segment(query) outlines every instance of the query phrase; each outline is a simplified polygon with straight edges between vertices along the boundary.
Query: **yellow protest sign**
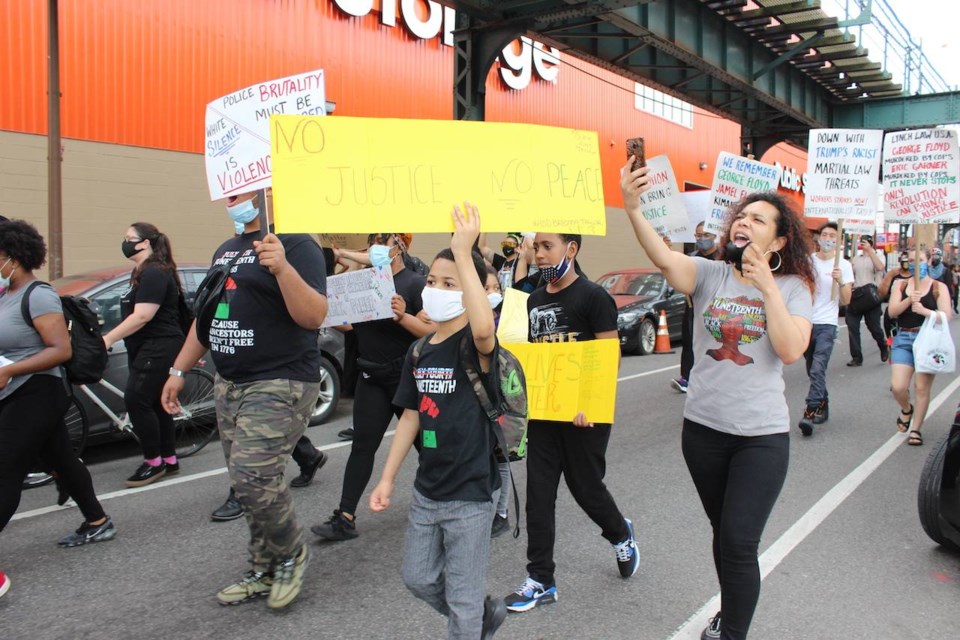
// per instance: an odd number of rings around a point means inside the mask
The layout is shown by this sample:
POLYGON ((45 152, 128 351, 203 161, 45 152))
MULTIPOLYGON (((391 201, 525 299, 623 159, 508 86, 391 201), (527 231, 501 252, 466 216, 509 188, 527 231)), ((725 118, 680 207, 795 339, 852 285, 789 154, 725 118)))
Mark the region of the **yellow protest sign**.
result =
POLYGON ((512 288, 505 290, 497 331, 497 338, 502 344, 517 343, 526 343, 528 339, 528 332, 529 326, 527 308, 528 293, 512 288))
POLYGON ((276 231, 287 233, 367 233, 402 227, 405 232, 452 232, 451 206, 468 200, 479 207, 484 231, 506 232, 522 228, 540 231, 605 235, 605 209, 597 132, 510 123, 278 115, 271 118, 271 164, 276 231))
POLYGON ((526 378, 529 413, 531 419, 572 422, 577 413, 583 412, 588 420, 595 423, 612 423, 614 419, 619 357, 619 342, 616 338, 581 342, 504 344, 520 361, 526 378))

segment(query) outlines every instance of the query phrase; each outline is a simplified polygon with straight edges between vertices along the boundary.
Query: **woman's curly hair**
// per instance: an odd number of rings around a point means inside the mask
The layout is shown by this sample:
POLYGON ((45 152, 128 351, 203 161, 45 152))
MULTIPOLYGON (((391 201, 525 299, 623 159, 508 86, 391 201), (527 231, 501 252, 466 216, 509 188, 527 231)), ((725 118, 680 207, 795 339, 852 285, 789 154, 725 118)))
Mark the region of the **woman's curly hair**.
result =
POLYGON ((750 194, 729 208, 725 219, 720 246, 720 258, 725 259, 727 245, 731 240, 730 234, 733 223, 744 209, 749 205, 756 202, 765 202, 776 208, 778 213, 775 232, 777 237, 783 237, 786 241, 783 248, 778 252, 783 264, 775 273, 798 275, 810 291, 814 292, 816 281, 810 257, 812 248, 809 239, 809 235, 799 216, 785 198, 774 192, 759 192, 750 194))
POLYGON ((7 220, 0 223, 0 251, 17 262, 25 271, 33 271, 39 268, 45 263, 47 250, 44 238, 33 225, 23 220, 7 220))

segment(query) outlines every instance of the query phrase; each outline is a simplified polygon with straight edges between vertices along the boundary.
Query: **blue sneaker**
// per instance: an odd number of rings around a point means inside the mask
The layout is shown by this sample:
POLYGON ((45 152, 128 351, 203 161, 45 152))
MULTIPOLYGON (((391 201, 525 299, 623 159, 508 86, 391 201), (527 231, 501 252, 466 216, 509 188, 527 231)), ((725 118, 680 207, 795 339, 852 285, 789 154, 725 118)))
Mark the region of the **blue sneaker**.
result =
POLYGON ((524 583, 513 593, 507 596, 504 600, 508 611, 517 612, 525 612, 539 605, 556 602, 558 598, 557 589, 554 584, 547 588, 541 583, 529 577, 528 576, 524 583))
POLYGON ((628 578, 634 575, 637 571, 639 567, 639 556, 633 526, 631 520, 625 518, 625 522, 628 530, 628 537, 622 542, 613 544, 620 573, 623 578, 628 578))
POLYGON ((686 394, 688 389, 688 379, 681 377, 671 380, 671 384, 673 388, 682 394, 686 394))

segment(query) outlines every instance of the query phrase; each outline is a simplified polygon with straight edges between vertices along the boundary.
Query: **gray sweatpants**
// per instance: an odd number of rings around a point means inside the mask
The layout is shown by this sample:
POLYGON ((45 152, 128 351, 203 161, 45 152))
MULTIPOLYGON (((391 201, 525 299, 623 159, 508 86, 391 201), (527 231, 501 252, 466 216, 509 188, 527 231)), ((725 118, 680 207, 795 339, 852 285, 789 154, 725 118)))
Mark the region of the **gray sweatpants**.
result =
POLYGON ((490 502, 449 501, 445 502, 431 500, 414 489, 405 540, 402 573, 404 583, 412 593, 448 618, 448 639, 453 640, 479 640, 481 633, 484 605, 485 582, 490 540, 490 531, 497 495, 496 491, 490 502))

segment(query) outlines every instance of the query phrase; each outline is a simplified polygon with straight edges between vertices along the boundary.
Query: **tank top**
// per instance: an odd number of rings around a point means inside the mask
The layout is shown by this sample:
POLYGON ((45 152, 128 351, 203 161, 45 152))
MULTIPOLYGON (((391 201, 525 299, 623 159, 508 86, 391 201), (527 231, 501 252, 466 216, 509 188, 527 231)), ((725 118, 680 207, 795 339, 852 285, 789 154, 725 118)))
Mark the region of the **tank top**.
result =
MULTIPOLYGON (((902 329, 913 329, 918 328, 923 324, 925 317, 915 312, 909 307, 897 317, 898 326, 902 329)), ((931 284, 929 291, 921 299, 921 304, 926 308, 935 311, 938 309, 937 295, 934 293, 939 282, 935 281, 931 284)), ((903 296, 908 298, 911 287, 909 283, 903 286, 903 296)))

